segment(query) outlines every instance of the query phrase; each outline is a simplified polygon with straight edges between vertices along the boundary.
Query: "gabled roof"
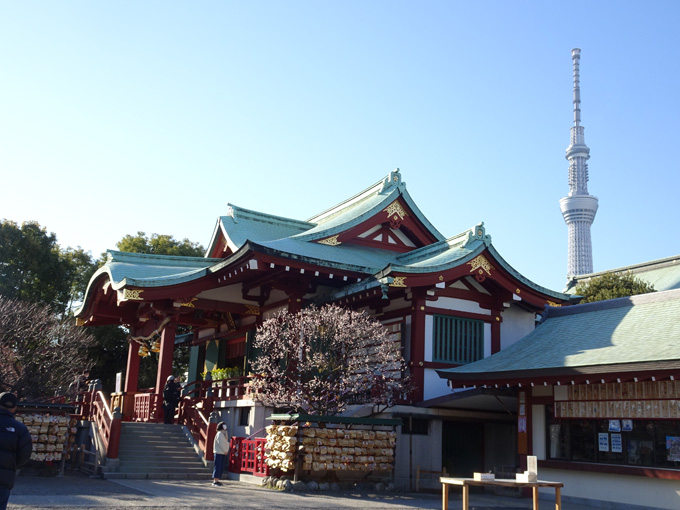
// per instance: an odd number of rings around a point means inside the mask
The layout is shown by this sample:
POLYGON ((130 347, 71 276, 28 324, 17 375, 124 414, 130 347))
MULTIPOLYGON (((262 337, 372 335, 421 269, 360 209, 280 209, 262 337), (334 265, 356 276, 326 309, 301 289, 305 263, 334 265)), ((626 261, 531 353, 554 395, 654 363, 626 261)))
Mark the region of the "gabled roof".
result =
POLYGON ((365 190, 335 206, 309 219, 308 223, 314 223, 315 227, 294 237, 300 240, 307 241, 316 241, 336 235, 351 228, 384 211, 397 199, 401 198, 419 222, 435 240, 444 240, 444 238, 421 212, 406 190, 406 184, 402 181, 400 172, 397 168, 385 178, 365 190))
POLYGON ((249 210, 229 203, 227 215, 219 217, 208 249, 207 254, 212 254, 220 241, 225 241, 230 253, 234 253, 249 240, 255 242, 270 241, 287 238, 308 230, 315 226, 311 223, 249 210))
POLYGON ((623 267, 615 269, 571 277, 564 292, 574 294, 575 288, 578 284, 609 273, 625 273, 630 272, 637 278, 653 286, 655 291, 663 291, 667 290, 680 289, 680 255, 669 257, 623 267))
POLYGON ((519 341, 498 353, 474 363, 451 369, 437 371, 439 375, 458 384, 476 385, 530 379, 535 376, 540 379, 550 375, 558 376, 562 374, 587 375, 638 371, 653 368, 680 368, 680 289, 559 308, 547 307, 545 319, 535 330, 519 341))
POLYGON ((293 239, 309 243, 322 242, 327 239, 353 229, 377 216, 379 222, 387 222, 386 212, 391 211, 390 207, 395 207, 398 212, 404 213, 404 207, 414 218, 413 223, 423 230, 427 238, 427 243, 444 239, 421 212, 408 193, 398 169, 385 178, 363 191, 335 206, 305 221, 301 221, 262 213, 246 209, 230 204, 228 214, 219 218, 206 254, 216 256, 220 250, 225 256, 234 253, 248 241, 259 243, 287 239, 293 239), (392 205, 399 199, 405 205, 392 205))

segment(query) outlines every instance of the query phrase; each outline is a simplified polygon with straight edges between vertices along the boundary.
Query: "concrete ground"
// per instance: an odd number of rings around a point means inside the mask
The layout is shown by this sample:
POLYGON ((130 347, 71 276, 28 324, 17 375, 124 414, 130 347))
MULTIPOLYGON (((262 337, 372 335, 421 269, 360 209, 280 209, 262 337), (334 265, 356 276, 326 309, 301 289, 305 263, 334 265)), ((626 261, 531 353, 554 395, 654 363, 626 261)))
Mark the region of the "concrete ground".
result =
MULTIPOLYGON (((442 504, 440 494, 374 494, 346 491, 331 493, 288 493, 266 489, 250 484, 232 481, 223 481, 223 487, 213 487, 209 481, 161 480, 109 480, 90 478, 82 474, 68 471, 64 477, 43 477, 19 476, 10 496, 8 510, 40 510, 54 508, 86 510, 107 508, 175 510, 195 508, 210 509, 321 509, 325 510, 344 509, 391 510, 440 509, 442 504)), ((507 510, 527 510, 532 508, 531 499, 501 497, 480 493, 472 493, 470 497, 470 510, 502 509, 507 510)), ((462 506, 460 493, 453 488, 450 492, 450 510, 460 510, 462 506)), ((591 510, 595 508, 563 502, 562 510, 591 510)), ((554 500, 545 499, 540 501, 540 508, 555 509, 554 500)))

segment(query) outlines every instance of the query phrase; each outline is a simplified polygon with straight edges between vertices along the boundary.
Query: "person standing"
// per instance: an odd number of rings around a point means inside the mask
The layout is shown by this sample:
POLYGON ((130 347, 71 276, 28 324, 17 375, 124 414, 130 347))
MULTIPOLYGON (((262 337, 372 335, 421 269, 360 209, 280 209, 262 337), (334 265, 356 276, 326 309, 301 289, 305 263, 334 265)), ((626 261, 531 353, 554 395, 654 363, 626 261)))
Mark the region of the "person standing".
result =
POLYGON ((223 422, 219 422, 217 425, 217 430, 213 444, 214 457, 213 486, 220 486, 223 484, 220 481, 229 449, 229 441, 227 431, 227 425, 223 422))
POLYGON ((0 394, 0 510, 6 510, 11 489, 13 488, 17 470, 26 464, 30 459, 32 451, 32 438, 24 424, 14 419, 13 415, 17 407, 17 398, 13 393, 5 392, 0 394))
POLYGON ((167 379, 163 392, 163 399, 164 421, 165 424, 172 424, 174 419, 175 409, 180 400, 180 385, 175 380, 174 376, 170 375, 167 379))

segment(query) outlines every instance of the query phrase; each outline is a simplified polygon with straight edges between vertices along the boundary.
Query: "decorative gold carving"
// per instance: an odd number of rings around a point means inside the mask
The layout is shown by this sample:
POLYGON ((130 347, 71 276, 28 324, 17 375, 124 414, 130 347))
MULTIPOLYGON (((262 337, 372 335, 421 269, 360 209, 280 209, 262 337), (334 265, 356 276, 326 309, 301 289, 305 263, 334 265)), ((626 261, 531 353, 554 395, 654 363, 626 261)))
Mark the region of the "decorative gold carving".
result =
POLYGON ((252 305, 246 305, 246 308, 245 315, 254 315, 259 316, 260 314, 260 308, 256 306, 252 305))
POLYGON ((76 326, 83 326, 87 323, 86 322, 85 320, 80 318, 76 318, 76 326))
POLYGON ((390 287, 400 287, 404 288, 407 287, 405 281, 407 277, 394 277, 393 281, 390 285, 390 287))
POLYGON ((227 313, 226 317, 226 321, 227 325, 229 331, 233 331, 236 330, 236 326, 235 322, 231 313, 227 313))
POLYGON ((399 220, 403 220, 405 216, 407 216, 406 212, 398 201, 393 202, 384 210, 387 214, 388 218, 395 216, 393 219, 396 220, 398 216, 399 220))
POLYGON ((177 301, 178 304, 179 302, 180 307, 188 307, 195 308, 194 302, 198 300, 198 298, 194 297, 192 298, 184 298, 177 301))
POLYGON ((521 291, 518 287, 515 292, 519 295, 521 292, 521 291))
POLYGON ((342 244, 338 239, 339 235, 336 235, 331 237, 317 241, 318 243, 327 245, 332 246, 336 246, 342 244))
POLYGON ((495 269, 483 255, 479 255, 467 264, 471 265, 470 273, 477 272, 481 275, 484 271, 491 277, 491 271, 495 269))
POLYGON ((439 277, 440 278, 438 278, 440 282, 444 280, 444 278, 441 274, 439 277))
POLYGON ((141 289, 124 289, 123 292, 123 301, 132 300, 140 301, 144 299, 141 297, 141 293, 145 290, 141 289))
POLYGON ((549 300, 547 302, 548 306, 555 307, 560 307, 563 305, 549 300))

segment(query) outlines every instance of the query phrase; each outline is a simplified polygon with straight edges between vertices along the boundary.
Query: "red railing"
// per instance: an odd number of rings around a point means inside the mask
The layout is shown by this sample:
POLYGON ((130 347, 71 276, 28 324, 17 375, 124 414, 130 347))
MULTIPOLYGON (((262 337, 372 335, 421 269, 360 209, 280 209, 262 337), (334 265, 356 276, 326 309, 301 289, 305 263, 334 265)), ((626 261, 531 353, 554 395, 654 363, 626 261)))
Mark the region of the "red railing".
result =
POLYGON ((212 381, 213 400, 224 401, 236 400, 245 398, 249 393, 249 382, 250 378, 247 376, 241 376, 241 377, 216 381, 212 381))
POLYGON ((146 422, 151 421, 156 421, 156 415, 160 407, 160 395, 153 393, 136 393, 134 396, 134 401, 132 417, 132 421, 142 421, 146 422))
POLYGON ((98 391, 93 395, 90 409, 89 418, 96 426, 106 450, 106 456, 110 459, 117 459, 119 450, 121 426, 121 415, 119 412, 116 417, 111 411, 102 392, 98 391))
POLYGON ((203 400, 212 395, 214 400, 220 400, 224 401, 242 399, 246 397, 250 394, 249 384, 250 380, 250 376, 242 376, 235 378, 214 381, 210 380, 189 382, 184 387, 184 392, 189 396, 197 400, 203 400))
POLYGON ((204 453, 206 460, 210 461, 214 460, 213 443, 216 431, 216 423, 210 423, 203 411, 192 405, 192 399, 185 397, 180 404, 179 423, 185 425, 194 438, 198 445, 200 450, 204 453))
POLYGON ((265 446, 266 438, 260 438, 248 439, 240 437, 232 437, 230 443, 228 470, 233 473, 248 473, 257 476, 269 476, 269 467, 266 463, 265 446))

